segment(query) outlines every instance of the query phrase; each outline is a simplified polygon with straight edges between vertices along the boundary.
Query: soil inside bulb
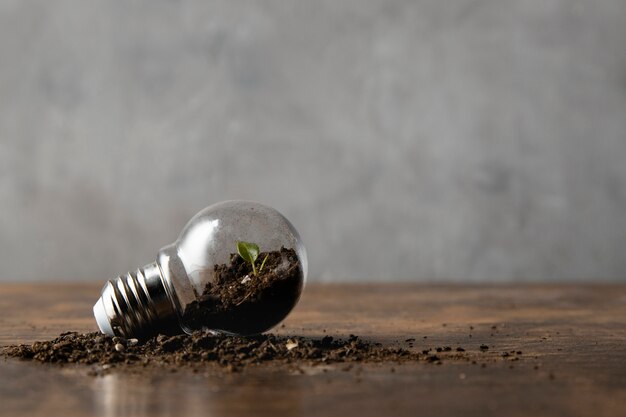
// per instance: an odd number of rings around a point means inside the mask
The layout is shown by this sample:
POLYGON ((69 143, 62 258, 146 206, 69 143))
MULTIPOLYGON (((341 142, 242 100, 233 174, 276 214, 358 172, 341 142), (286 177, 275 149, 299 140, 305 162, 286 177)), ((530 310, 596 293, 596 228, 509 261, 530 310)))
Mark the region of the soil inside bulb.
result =
POLYGON ((209 329, 242 335, 250 335, 264 332, 283 320, 296 304, 302 291, 303 279, 302 268, 295 250, 282 248, 278 251, 260 253, 256 262, 257 274, 253 273, 251 264, 245 261, 237 254, 231 254, 230 264, 214 265, 214 280, 206 284, 203 292, 197 296, 197 300, 186 305, 183 315, 183 323, 191 330, 209 329), (264 260, 262 271, 258 270, 264 260))

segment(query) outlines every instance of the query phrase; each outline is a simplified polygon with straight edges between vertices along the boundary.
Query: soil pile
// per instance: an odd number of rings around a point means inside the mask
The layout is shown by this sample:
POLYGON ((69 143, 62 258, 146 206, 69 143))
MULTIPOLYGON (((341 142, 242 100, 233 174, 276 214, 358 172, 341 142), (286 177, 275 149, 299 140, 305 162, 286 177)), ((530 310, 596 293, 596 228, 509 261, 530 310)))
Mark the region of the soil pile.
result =
POLYGON ((251 337, 216 335, 209 332, 197 331, 191 334, 171 336, 160 335, 143 341, 106 336, 97 332, 82 334, 75 332, 67 332, 50 341, 35 342, 31 345, 9 346, 1 349, 0 356, 38 361, 44 363, 95 365, 92 371, 96 374, 115 368, 126 371, 156 368, 164 368, 174 371, 180 368, 189 368, 195 371, 205 370, 211 367, 228 372, 236 372, 254 366, 288 367, 298 369, 302 366, 313 366, 329 364, 347 364, 341 369, 350 370, 352 365, 377 363, 406 364, 420 362, 440 365, 446 361, 480 363, 483 368, 489 363, 519 361, 522 357, 522 351, 516 350, 500 352, 482 349, 477 346, 470 353, 463 347, 440 346, 419 351, 413 348, 414 338, 404 340, 409 348, 384 346, 379 343, 366 341, 354 335, 344 339, 327 336, 320 339, 295 336, 282 336, 267 334, 251 337))
POLYGON ((50 341, 36 342, 31 345, 8 346, 2 350, 3 356, 34 360, 46 363, 68 363, 105 365, 105 370, 111 366, 124 367, 162 365, 175 367, 186 366, 197 367, 210 364, 215 364, 229 371, 236 371, 249 366, 261 364, 324 364, 353 362, 403 362, 427 360, 429 356, 437 356, 413 352, 403 348, 386 348, 377 343, 367 342, 356 336, 351 336, 346 339, 336 339, 329 336, 319 339, 279 336, 269 334, 254 337, 216 336, 207 332, 197 331, 190 335, 165 336, 160 335, 142 342, 136 339, 112 338, 96 332, 84 334, 73 332, 64 333, 50 341))

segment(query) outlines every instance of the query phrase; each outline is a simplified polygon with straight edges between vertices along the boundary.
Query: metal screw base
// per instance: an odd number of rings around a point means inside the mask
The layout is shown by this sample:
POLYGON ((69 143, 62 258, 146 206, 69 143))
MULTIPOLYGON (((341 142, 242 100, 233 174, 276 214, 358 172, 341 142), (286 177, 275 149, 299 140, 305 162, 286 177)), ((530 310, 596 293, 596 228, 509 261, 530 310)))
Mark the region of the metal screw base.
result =
POLYGON ((159 267, 156 262, 137 270, 108 281, 102 290, 101 297, 94 306, 94 314, 99 327, 102 332, 110 336, 119 336, 127 338, 146 338, 159 333, 172 334, 183 332, 178 324, 176 312, 166 292, 159 267))

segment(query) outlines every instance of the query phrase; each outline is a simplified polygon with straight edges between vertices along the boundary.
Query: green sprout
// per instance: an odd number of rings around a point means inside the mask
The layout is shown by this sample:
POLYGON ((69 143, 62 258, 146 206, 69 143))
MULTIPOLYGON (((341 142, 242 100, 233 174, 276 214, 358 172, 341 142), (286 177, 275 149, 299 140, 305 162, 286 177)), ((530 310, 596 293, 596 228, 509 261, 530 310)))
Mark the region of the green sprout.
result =
POLYGON ((245 261, 251 264, 253 272, 252 275, 257 276, 262 271, 269 254, 267 254, 261 264, 257 272, 255 263, 258 257, 260 252, 259 247, 257 244, 241 241, 237 241, 237 251, 240 257, 245 261))

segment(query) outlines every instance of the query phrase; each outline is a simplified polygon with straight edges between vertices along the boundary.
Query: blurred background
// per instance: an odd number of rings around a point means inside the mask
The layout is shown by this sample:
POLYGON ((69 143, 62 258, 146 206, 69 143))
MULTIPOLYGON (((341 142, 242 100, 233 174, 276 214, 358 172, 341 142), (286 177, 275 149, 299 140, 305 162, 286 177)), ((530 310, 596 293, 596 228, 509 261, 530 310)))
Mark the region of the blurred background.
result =
POLYGON ((308 247, 310 281, 425 281, 436 282, 615 281, 626 279, 626 2, 622 0, 504 0, 162 1, 0 1, 0 281, 81 280, 102 281, 153 261, 158 248, 174 240, 188 219, 205 206, 226 199, 251 199, 276 207, 294 223, 308 247))

